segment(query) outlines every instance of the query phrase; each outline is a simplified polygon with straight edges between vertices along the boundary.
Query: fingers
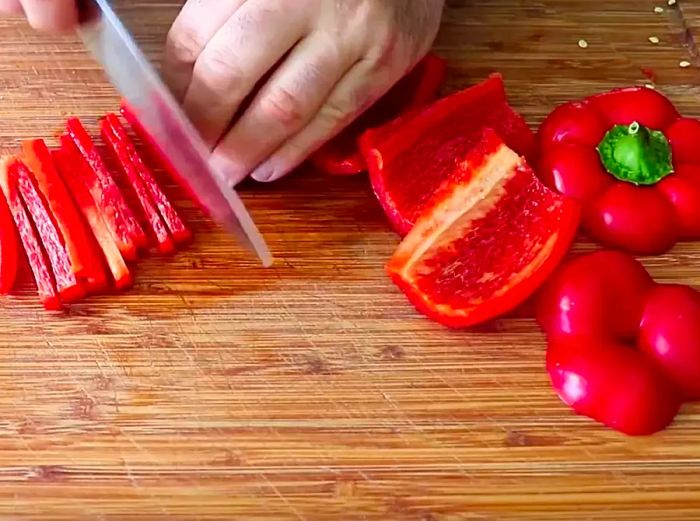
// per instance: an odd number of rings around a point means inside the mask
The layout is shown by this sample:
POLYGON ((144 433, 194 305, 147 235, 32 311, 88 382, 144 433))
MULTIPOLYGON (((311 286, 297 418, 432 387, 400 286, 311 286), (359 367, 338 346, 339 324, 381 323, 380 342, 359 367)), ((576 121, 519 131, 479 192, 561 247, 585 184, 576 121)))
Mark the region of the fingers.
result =
POLYGON ((318 34, 307 38, 297 46, 258 94, 244 114, 217 146, 211 158, 213 166, 221 170, 234 185, 239 182, 283 143, 302 129, 321 108, 336 84, 352 65, 352 59, 340 53, 326 36, 318 34))
POLYGON ((308 29, 306 21, 309 11, 293 5, 281 9, 279 0, 247 0, 221 28, 207 45, 195 63, 192 79, 183 102, 184 109, 207 142, 213 146, 229 126, 240 104, 255 87, 259 80, 271 69, 304 37, 308 29))
POLYGON ((23 13, 23 10, 19 0, 0 0, 0 14, 9 15, 18 15, 23 13))
POLYGON ((38 30, 57 31, 67 31, 73 29, 78 23, 78 15, 75 0, 20 0, 21 5, 31 26, 38 30))
POLYGON ((188 0, 173 24, 167 36, 163 62, 163 73, 164 79, 177 99, 182 102, 189 86, 195 62, 208 43, 217 32, 246 0, 188 0))
POLYGON ((322 145, 338 133, 386 92, 391 86, 395 75, 386 69, 377 69, 376 63, 365 60, 356 64, 337 85, 323 106, 306 127, 276 150, 271 156, 252 173, 252 178, 261 182, 267 182, 279 179, 298 166, 322 145))

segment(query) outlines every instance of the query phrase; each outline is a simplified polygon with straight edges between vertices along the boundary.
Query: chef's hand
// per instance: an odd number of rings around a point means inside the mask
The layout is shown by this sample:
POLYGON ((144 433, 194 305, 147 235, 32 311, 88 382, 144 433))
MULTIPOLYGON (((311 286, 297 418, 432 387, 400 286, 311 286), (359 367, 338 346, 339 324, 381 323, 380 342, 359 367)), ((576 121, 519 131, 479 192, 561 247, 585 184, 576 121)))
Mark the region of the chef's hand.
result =
POLYGON ((33 27, 40 30, 61 31, 66 31, 74 28, 78 22, 78 15, 75 0, 0 0, 0 14, 5 14, 18 15, 25 14, 30 24, 33 27))
POLYGON ((213 150, 212 164, 226 174, 233 185, 249 175, 259 181, 272 181, 285 175, 381 96, 428 51, 438 31, 444 0, 245 0, 188 0, 168 35, 164 65, 164 76, 192 120, 213 150), (243 114, 238 113, 243 101, 253 99, 243 114))

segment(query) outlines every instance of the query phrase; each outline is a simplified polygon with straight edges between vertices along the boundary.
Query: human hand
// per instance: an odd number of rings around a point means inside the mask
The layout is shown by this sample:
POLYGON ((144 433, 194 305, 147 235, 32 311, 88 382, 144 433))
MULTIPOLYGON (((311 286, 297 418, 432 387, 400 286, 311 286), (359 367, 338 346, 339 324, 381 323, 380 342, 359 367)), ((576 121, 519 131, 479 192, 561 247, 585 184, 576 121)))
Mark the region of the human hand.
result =
POLYGON ((30 25, 36 29, 51 31, 66 31, 74 28, 78 23, 78 13, 75 0, 0 0, 0 14, 15 15, 25 15, 30 25))
POLYGON ((211 164, 223 172, 234 186, 248 175, 259 181, 270 181, 280 178, 296 167, 325 142, 340 131, 381 96, 427 53, 438 31, 444 0, 233 0, 188 0, 168 35, 163 71, 167 82, 193 122, 212 149, 211 164))

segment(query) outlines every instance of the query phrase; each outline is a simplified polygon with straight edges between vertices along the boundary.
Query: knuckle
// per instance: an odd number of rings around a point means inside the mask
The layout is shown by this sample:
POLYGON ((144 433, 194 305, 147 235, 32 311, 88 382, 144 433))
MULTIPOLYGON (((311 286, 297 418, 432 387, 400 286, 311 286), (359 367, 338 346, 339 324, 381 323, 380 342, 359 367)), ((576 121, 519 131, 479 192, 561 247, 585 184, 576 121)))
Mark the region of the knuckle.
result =
POLYGON ((232 59, 232 54, 223 49, 213 49, 203 54, 197 64, 195 72, 206 88, 216 94, 225 95, 228 97, 235 96, 245 82, 245 75, 243 71, 239 66, 235 65, 235 60, 232 59))
POLYGON ((178 61, 193 65, 203 50, 206 44, 202 36, 196 28, 181 24, 172 28, 168 34, 167 39, 167 46, 171 55, 178 61))
POLYGON ((280 122, 285 126, 290 127, 295 127, 303 123, 305 116, 304 105, 299 96, 295 94, 288 89, 283 87, 277 87, 270 90, 266 95, 261 98, 260 105, 260 109, 268 116, 280 122))
POLYGON ((326 122, 326 126, 332 129, 342 126, 349 122, 350 119, 357 109, 357 96, 351 96, 352 101, 343 103, 337 100, 329 100, 322 108, 320 114, 321 118, 326 122))

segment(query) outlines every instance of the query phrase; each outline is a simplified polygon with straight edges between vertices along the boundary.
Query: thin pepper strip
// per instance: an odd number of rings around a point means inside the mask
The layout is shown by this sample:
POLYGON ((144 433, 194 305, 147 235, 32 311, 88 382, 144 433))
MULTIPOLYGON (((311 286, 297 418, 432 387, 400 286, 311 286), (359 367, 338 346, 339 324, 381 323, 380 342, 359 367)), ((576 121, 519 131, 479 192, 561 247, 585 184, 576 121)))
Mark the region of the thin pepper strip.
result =
POLYGON ((17 230, 10 210, 4 197, 0 197, 0 294, 8 294, 14 286, 16 280, 18 268, 20 252, 20 246, 17 239, 17 230))
POLYGON ((46 310, 59 310, 63 307, 57 293, 49 265, 27 212, 23 204, 22 199, 16 185, 12 183, 9 174, 9 168, 17 159, 9 157, 3 157, 0 161, 0 184, 11 212, 27 257, 31 269, 35 279, 40 300, 46 310))
POLYGON ((10 183, 16 185, 38 233, 52 268, 57 290, 62 301, 67 303, 76 302, 85 296, 85 292, 72 269, 70 258, 58 228, 37 187, 31 171, 21 160, 15 160, 9 167, 10 183))
POLYGON ((105 271, 101 264, 93 261, 98 254, 97 245, 65 185, 61 179, 52 160, 51 153, 43 140, 36 139, 23 142, 22 147, 22 159, 33 174, 39 188, 51 211, 60 231, 71 262, 71 266, 74 274, 90 293, 99 293, 107 288, 107 279, 105 271))
MULTIPOLYGON (((131 285, 133 281, 130 272, 118 247, 91 195, 84 182, 84 165, 73 157, 75 151, 67 145, 71 143, 64 138, 61 149, 52 150, 52 158, 62 179, 68 186, 77 204, 90 227, 108 265, 114 281, 116 289, 125 289, 131 285)), ((98 258, 93 261, 98 262, 98 258)))
POLYGON ((188 242, 192 237, 192 233, 186 225, 159 185, 150 169, 146 165, 124 127, 115 114, 108 114, 104 121, 110 128, 123 152, 130 160, 146 188, 151 199, 155 204, 176 243, 180 244, 188 242))
POLYGON ((311 156, 311 162, 318 170, 333 175, 349 175, 358 174, 367 170, 367 164, 359 149, 358 140, 364 131, 380 126, 407 112, 424 106, 434 101, 444 81, 446 74, 446 63, 441 57, 431 53, 422 60, 382 98, 349 126, 311 156))
POLYGON ((145 248, 148 244, 148 239, 137 219, 111 175, 94 143, 78 118, 69 118, 67 125, 68 134, 83 160, 88 165, 91 174, 87 185, 111 232, 121 252, 127 260, 135 260, 138 248, 145 248))
POLYGON ((100 129, 103 140, 107 143, 127 178, 138 200, 144 216, 150 227, 150 231, 155 238, 158 249, 161 253, 168 254, 175 252, 175 245, 162 219, 157 210, 145 185, 129 155, 121 138, 114 128, 115 115, 110 114, 100 122, 100 129))

